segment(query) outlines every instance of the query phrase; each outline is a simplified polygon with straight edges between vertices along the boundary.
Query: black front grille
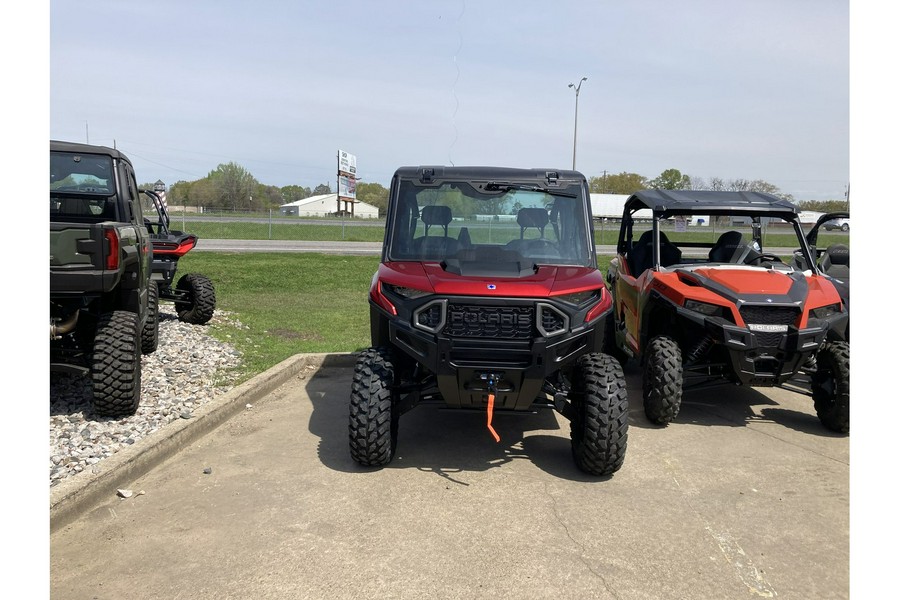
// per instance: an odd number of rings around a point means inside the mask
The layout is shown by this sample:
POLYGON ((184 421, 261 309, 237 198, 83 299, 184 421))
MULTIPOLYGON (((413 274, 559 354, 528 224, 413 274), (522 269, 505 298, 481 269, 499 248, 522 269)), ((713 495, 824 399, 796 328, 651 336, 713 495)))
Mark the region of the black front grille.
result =
POLYGON ((800 312, 798 308, 790 307, 779 307, 753 305, 749 306, 744 306, 740 308, 740 314, 746 324, 783 325, 793 325, 797 322, 800 312))
POLYGON ((474 338, 514 339, 526 339, 534 337, 534 306, 487 306, 458 304, 450 303, 447 309, 447 320, 444 330, 444 334, 451 337, 474 338))
POLYGON ((758 347, 769 348, 778 348, 785 334, 783 333, 759 332, 755 332, 758 347))

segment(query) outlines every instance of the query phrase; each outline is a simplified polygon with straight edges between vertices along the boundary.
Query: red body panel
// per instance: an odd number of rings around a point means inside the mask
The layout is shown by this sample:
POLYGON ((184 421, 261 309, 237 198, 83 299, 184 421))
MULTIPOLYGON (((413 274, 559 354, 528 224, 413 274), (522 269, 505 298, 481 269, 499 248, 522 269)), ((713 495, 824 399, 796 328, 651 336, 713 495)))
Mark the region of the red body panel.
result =
POLYGON ((483 297, 515 297, 544 298, 597 289, 605 286, 602 273, 593 268, 568 266, 542 266, 532 275, 520 278, 500 277, 465 277, 447 272, 436 262, 425 263, 413 262, 393 262, 380 265, 373 282, 378 281, 444 295, 467 295, 483 297))

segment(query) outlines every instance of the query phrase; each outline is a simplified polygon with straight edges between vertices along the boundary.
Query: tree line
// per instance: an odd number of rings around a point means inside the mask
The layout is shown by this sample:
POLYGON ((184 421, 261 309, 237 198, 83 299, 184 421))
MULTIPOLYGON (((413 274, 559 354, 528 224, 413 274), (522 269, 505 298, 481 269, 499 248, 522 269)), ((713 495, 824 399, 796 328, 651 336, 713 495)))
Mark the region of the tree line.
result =
MULTIPOLYGON (((220 164, 204 178, 193 181, 179 181, 171 185, 167 192, 167 203, 171 206, 201 207, 205 210, 222 210, 251 212, 278 209, 281 205, 318 195, 334 193, 329 183, 322 183, 312 188, 296 185, 281 187, 261 184, 248 170, 233 162, 220 164)), ((781 192, 777 186, 762 180, 731 179, 727 180, 716 177, 705 179, 682 174, 678 169, 670 168, 651 179, 638 174, 626 172, 588 177, 590 193, 630 194, 643 189, 676 189, 767 192, 795 203, 803 210, 826 212, 849 209, 848 200, 810 201, 795 202, 793 196, 781 192)), ((359 182, 356 189, 356 199, 377 207, 381 216, 387 211, 388 189, 378 183, 359 182)), ((153 183, 141 186, 146 189, 153 189, 153 183)))

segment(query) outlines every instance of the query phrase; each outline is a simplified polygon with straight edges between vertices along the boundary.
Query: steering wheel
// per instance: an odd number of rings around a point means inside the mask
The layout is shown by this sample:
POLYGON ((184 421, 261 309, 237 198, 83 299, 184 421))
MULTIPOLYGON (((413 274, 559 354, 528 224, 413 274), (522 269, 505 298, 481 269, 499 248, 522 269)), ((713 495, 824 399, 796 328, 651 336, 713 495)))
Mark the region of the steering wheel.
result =
POLYGON ((558 248, 557 244, 549 240, 543 239, 535 239, 533 240, 528 240, 525 246, 530 254, 532 252, 537 254, 558 253, 558 248))
POLYGON ((763 253, 756 256, 747 259, 745 262, 749 264, 754 262, 771 261, 783 262, 781 258, 776 255, 767 253, 763 253))

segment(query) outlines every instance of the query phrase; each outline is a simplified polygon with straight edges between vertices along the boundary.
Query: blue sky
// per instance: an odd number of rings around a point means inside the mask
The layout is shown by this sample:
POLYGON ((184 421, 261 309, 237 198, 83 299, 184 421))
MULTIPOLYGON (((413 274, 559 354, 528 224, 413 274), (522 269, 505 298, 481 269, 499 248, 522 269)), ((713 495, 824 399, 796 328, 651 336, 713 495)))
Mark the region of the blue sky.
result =
POLYGON ((269 186, 334 184, 338 149, 356 154, 362 180, 387 185, 395 168, 407 164, 495 164, 505 166, 571 168, 576 94, 567 85, 587 76, 579 94, 576 167, 590 177, 626 171, 652 177, 671 167, 698 178, 764 179, 800 200, 842 199, 849 181, 850 8, 847 0, 660 1, 475 2, 471 0, 307 2, 156 1, 144 2, 51 0, 49 7, 49 137, 116 146, 132 156, 141 182, 191 180, 202 177, 222 163, 236 162, 269 186))

